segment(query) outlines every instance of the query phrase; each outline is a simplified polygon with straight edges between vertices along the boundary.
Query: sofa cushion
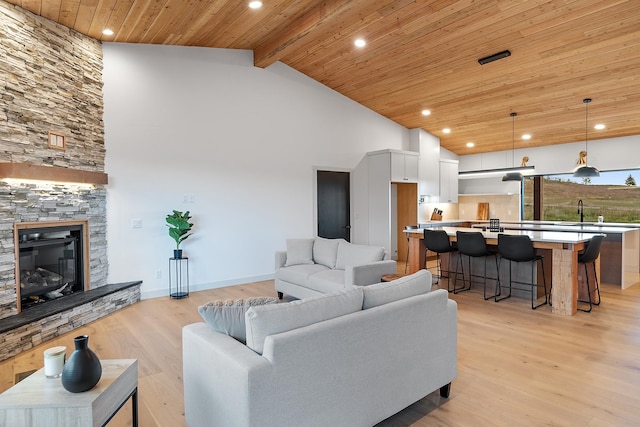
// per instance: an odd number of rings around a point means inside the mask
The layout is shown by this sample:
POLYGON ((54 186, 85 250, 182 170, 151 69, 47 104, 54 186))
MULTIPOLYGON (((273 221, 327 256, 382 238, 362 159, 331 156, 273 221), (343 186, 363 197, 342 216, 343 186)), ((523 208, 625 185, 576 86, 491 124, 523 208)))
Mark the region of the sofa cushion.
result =
POLYGON ((285 266, 290 266, 302 264, 313 264, 313 252, 314 238, 309 238, 307 239, 286 239, 287 255, 285 266))
POLYGON ((430 292, 432 283, 432 275, 430 271, 422 269, 413 274, 388 282, 371 285, 362 287, 364 293, 363 304, 363 310, 413 296, 430 292))
POLYGON ((243 302, 242 298, 235 301, 229 300, 224 301, 218 300, 198 307, 198 311, 206 323, 216 331, 226 334, 243 343, 247 342, 246 341, 245 313, 250 306, 269 304, 274 304, 279 300, 274 297, 252 297, 243 302))
POLYGON ((384 247, 352 244, 343 240, 338 243, 338 247, 335 268, 343 270, 348 266, 360 265, 383 260, 384 256, 384 247))
POLYGON ((352 288, 352 289, 330 293, 322 296, 278 304, 252 307, 245 314, 247 346, 259 354, 263 353, 264 343, 267 336, 288 331, 358 311, 362 309, 363 294, 361 288, 352 288))
POLYGON ((309 276, 306 287, 323 293, 327 293, 344 289, 345 275, 344 270, 338 270, 328 269, 309 276))
POLYGON ((309 281, 309 277, 323 271, 329 270, 329 268, 320 264, 304 265, 302 264, 278 269, 275 273, 275 278, 303 286, 307 286, 309 281))
POLYGON ((336 260, 339 241, 345 241, 342 239, 329 239, 317 237, 314 242, 313 249, 313 258, 314 262, 324 265, 329 268, 333 269, 336 265, 336 260))

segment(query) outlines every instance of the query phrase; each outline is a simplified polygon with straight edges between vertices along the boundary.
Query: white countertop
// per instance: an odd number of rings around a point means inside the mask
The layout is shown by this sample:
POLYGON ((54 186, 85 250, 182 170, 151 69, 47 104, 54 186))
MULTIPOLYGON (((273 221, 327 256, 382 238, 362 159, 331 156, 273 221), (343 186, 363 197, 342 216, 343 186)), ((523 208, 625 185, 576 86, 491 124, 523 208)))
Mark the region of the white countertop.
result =
MULTIPOLYGON (((589 241, 595 234, 601 234, 598 232, 596 233, 584 231, 572 231, 532 230, 521 229, 519 230, 506 230, 499 233, 514 235, 527 235, 535 242, 564 243, 581 243, 589 241)), ((446 231, 449 236, 455 235, 457 231, 461 231, 465 232, 474 231, 481 232, 486 239, 497 239, 499 232, 482 231, 476 228, 460 227, 453 227, 443 226, 438 228, 446 231)), ((419 234, 423 233, 423 229, 405 230, 406 233, 419 234)))

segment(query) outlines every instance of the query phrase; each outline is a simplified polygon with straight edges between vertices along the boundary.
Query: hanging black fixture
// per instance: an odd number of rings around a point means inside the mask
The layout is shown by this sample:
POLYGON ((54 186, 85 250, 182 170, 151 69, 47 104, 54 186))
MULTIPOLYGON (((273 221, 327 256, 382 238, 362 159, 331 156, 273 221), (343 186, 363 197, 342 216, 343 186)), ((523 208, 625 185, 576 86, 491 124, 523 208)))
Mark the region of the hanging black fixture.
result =
MULTIPOLYGON (((512 167, 515 167, 515 162, 514 158, 515 154, 515 118, 517 115, 517 113, 513 112, 509 114, 512 118, 512 167)), ((523 175, 519 172, 508 172, 502 177, 502 181, 520 181, 523 179, 523 175)))
POLYGON ((509 50, 505 50, 489 56, 478 59, 479 64, 482 65, 501 59, 511 56, 511 52, 509 50))
POLYGON ((585 164, 577 168, 574 172, 573 177, 580 178, 584 178, 599 177, 600 173, 598 169, 594 167, 588 165, 588 106, 592 99, 590 98, 586 98, 582 100, 585 105, 585 154, 584 158, 585 160, 585 164))

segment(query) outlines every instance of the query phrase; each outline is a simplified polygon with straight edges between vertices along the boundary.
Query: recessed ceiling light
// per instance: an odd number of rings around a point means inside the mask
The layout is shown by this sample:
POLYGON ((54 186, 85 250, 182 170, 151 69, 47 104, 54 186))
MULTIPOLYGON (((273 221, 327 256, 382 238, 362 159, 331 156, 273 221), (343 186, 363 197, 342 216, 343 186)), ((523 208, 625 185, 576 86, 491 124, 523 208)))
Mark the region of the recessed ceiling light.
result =
POLYGON ((597 124, 593 127, 597 130, 601 130, 605 129, 606 126, 603 124, 597 124))
POLYGON ((475 146, 475 143, 473 142, 467 142, 466 145, 467 147, 471 148, 475 146))
POLYGON ((452 131, 451 130, 450 128, 444 128, 442 131, 443 133, 448 134, 452 131))
POLYGON ((263 4, 262 1, 253 1, 249 2, 249 7, 252 9, 257 9, 261 8, 263 4))
POLYGON ((108 36, 112 36, 114 33, 114 31, 110 29, 104 29, 102 32, 103 35, 108 36))
POLYGON ((366 46, 366 41, 363 39, 359 38, 354 41, 354 44, 355 46, 360 48, 366 46))
POLYGON ((421 111, 421 114, 424 116, 429 116, 431 113, 431 111, 427 109, 425 109, 421 111))
POLYGON ((523 140, 530 140, 532 136, 529 134, 523 134, 522 137, 523 140))

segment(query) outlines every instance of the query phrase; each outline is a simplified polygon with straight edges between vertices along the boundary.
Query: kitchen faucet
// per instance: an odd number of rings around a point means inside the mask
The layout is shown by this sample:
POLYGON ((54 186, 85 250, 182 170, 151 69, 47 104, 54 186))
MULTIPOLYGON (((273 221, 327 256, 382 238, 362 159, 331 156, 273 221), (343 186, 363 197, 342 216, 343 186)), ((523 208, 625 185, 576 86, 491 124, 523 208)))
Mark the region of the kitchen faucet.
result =
POLYGON ((583 223, 584 219, 584 210, 583 201, 581 198, 578 202, 578 212, 580 215, 580 222, 583 223))

